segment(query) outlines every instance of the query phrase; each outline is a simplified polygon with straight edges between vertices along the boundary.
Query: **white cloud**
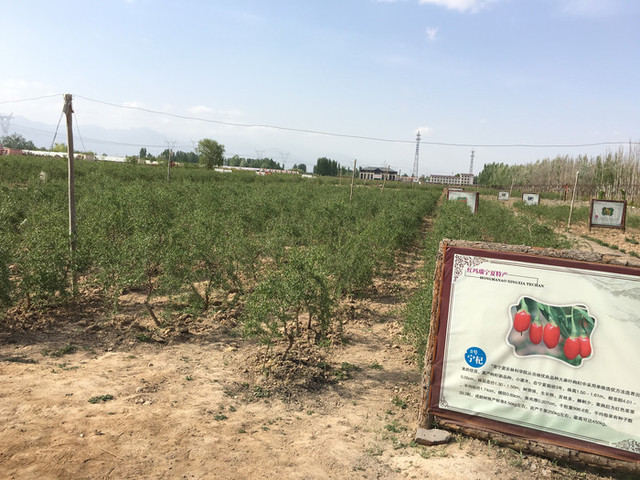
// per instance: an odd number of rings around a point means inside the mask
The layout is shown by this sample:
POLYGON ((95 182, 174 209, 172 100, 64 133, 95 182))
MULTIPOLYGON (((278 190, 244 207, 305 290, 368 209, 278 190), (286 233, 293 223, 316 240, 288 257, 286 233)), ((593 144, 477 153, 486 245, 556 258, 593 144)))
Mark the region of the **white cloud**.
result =
POLYGON ((427 27, 426 33, 427 37, 428 40, 432 42, 436 40, 437 38, 437 34, 439 30, 437 27, 427 27))
POLYGON ((425 136, 429 135, 433 133, 433 129, 429 127, 425 126, 421 126, 423 127, 419 127, 416 129, 416 133, 420 132, 421 136, 425 136))
MULTIPOLYGON (((0 81, 0 100, 7 101, 40 96, 45 95, 52 95, 56 93, 53 86, 37 81, 28 81, 23 79, 5 78, 0 81)), ((63 94, 60 92, 60 99, 62 99, 63 94)))
POLYGON ((494 0, 419 0, 419 4, 428 4, 445 7, 452 10, 456 10, 462 12, 470 11, 471 12, 476 12, 482 9, 494 0))
POLYGON ((197 105, 188 108, 188 112, 194 114, 209 113, 214 112, 212 111, 214 110, 209 107, 201 105, 197 105))
POLYGON ((242 111, 237 109, 214 109, 210 107, 203 105, 195 105, 188 108, 187 109, 188 114, 197 115, 212 114, 208 117, 215 116, 217 120, 224 121, 236 121, 244 115, 242 111))
POLYGON ((560 4, 560 8, 564 13, 575 16, 596 17, 596 18, 604 16, 614 15, 622 12, 623 6, 619 0, 610 0, 606 1, 598 0, 563 0, 560 4))
POLYGON ((244 116, 244 112, 242 110, 236 109, 221 109, 216 111, 216 113, 225 116, 227 120, 237 120, 244 116))
POLYGON ((123 102, 123 104, 121 104, 125 107, 136 108, 144 108, 143 104, 137 101, 133 101, 131 102, 123 102))

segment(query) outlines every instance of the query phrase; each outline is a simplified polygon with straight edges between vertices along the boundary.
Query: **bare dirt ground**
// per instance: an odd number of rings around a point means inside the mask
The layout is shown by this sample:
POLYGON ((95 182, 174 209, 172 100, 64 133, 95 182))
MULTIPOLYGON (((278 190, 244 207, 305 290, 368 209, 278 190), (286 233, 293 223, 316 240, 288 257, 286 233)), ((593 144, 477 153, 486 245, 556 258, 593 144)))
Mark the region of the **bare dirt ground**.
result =
POLYGON ((564 230, 562 231, 574 244, 576 249, 592 251, 609 255, 618 256, 623 259, 631 266, 640 266, 640 230, 627 228, 625 231, 619 229, 601 228, 592 228, 590 232, 588 227, 583 225, 572 225, 568 231, 564 230), (606 244, 605 246, 590 239, 595 239, 606 244), (639 256, 631 256, 632 252, 639 256))
MULTIPOLYGON (((567 229, 565 224, 557 228, 557 232, 566 236, 573 244, 575 249, 591 251, 608 255, 619 256, 631 266, 640 266, 640 229, 628 227, 624 230, 616 228, 593 227, 590 231, 586 222, 574 223, 567 229)), ((635 207, 629 206, 627 210, 627 218, 640 215, 640 211, 635 207)), ((566 201, 543 200, 543 204, 558 205, 568 205, 566 201)), ((589 201, 575 202, 575 207, 584 207, 589 208, 589 201)), ((518 199, 511 199, 507 204, 512 205, 518 199)))
POLYGON ((346 303, 345 343, 322 351, 301 352, 296 362, 317 367, 321 353, 328 362, 315 370, 317 377, 295 377, 293 368, 281 382, 275 369, 268 378, 260 370, 262 347, 235 334, 233 316, 214 315, 197 321, 183 317, 170 328, 156 330, 133 293, 123 299, 122 313, 110 318, 86 305, 81 312, 10 313, 0 325, 0 479, 124 479, 128 478, 163 479, 358 479, 588 479, 617 478, 502 448, 460 435, 444 446, 423 447, 412 443, 417 426, 421 376, 412 346, 402 339, 402 306, 417 286, 420 255, 414 251, 399 262, 396 270, 376 281, 368 296, 346 303))

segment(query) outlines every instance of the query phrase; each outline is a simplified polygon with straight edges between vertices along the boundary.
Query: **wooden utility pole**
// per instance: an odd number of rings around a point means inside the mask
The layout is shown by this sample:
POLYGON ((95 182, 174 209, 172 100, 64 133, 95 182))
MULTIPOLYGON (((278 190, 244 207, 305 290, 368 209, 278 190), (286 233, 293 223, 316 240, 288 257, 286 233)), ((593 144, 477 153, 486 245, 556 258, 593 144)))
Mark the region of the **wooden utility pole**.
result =
POLYGON ((167 181, 171 180, 170 179, 171 158, 172 149, 170 147, 168 150, 168 162, 167 177, 167 181))
POLYGON ((72 266, 72 290, 75 296, 76 286, 76 275, 74 263, 75 263, 76 241, 76 216, 75 193, 74 156, 72 117, 73 110, 72 105, 72 94, 64 94, 64 102, 63 112, 66 116, 67 130, 68 160, 68 199, 69 221, 69 237, 72 266))
POLYGON ((567 230, 569 230, 571 224, 571 220, 572 212, 573 207, 576 194, 577 185, 578 181, 579 171, 577 171, 574 185, 574 189, 573 189, 569 215, 568 221, 567 230))
POLYGON ((171 180, 170 179, 170 177, 171 161, 172 151, 175 146, 177 142, 175 141, 170 141, 166 141, 167 145, 168 149, 167 148, 168 153, 167 174, 167 181, 171 180))
POLYGON ((387 165, 386 170, 387 171, 386 176, 383 172, 383 181, 381 191, 381 193, 384 189, 386 181, 387 176, 388 177, 389 168, 387 165))
POLYGON ((356 159, 354 159, 353 168, 352 179, 350 191, 350 202, 351 202, 353 194, 353 190, 355 178, 356 164, 356 159))

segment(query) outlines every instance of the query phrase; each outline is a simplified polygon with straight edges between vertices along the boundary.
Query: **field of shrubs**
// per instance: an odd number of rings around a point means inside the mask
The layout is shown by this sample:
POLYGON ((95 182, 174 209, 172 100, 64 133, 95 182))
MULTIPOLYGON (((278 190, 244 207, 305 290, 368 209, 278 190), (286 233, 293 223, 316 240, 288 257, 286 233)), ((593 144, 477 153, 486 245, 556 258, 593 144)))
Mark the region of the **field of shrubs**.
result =
MULTIPOLYGON (((423 286, 407 305, 405 334, 418 348, 419 359, 426 340, 431 299, 431 281, 434 256, 441 238, 489 241, 545 247, 569 247, 568 241, 554 232, 549 211, 540 213, 550 224, 532 214, 517 215, 496 201, 484 201, 476 216, 458 202, 439 202, 443 188, 394 183, 357 185, 351 199, 347 180, 290 176, 257 176, 251 173, 224 174, 196 167, 175 169, 168 182, 163 169, 139 165, 80 162, 76 165, 77 249, 73 254, 69 250, 66 161, 23 157, 4 157, 0 161, 2 201, 0 208, 0 298, 2 311, 52 308, 78 301, 87 289, 100 291, 105 315, 117 313, 122 292, 137 291, 143 295, 145 310, 157 327, 169 325, 180 315, 203 316, 212 310, 241 306, 241 331, 269 346, 284 339, 285 354, 298 343, 322 344, 340 332, 342 319, 335 313, 340 301, 366 290, 377 273, 392 266, 396 258, 417 242, 424 250, 425 266, 418 279, 423 286), (74 292, 72 278, 79 279, 74 292)), ((528 211, 540 212, 542 205, 528 211)), ((576 209, 578 217, 586 212, 576 209)))
POLYGON ((338 328, 332 314, 339 300, 369 287, 375 273, 393 263, 395 255, 413 243, 419 235, 424 217, 432 215, 441 190, 389 184, 384 188, 357 188, 351 200, 348 184, 283 175, 263 177, 248 173, 224 174, 201 168, 175 169, 169 182, 162 169, 133 165, 79 162, 76 169, 77 249, 73 255, 69 250, 66 161, 7 156, 1 160, 3 201, 0 205, 0 299, 3 308, 46 309, 76 300, 88 288, 102 292, 105 312, 117 313, 120 294, 133 290, 143 293, 146 310, 157 326, 169 324, 178 314, 204 315, 212 306, 213 298, 243 305, 242 330, 268 344, 284 336, 290 349, 300 338, 318 344, 338 328), (160 296, 165 300, 161 309, 154 300, 160 296), (80 279, 74 293, 72 277, 80 279))
MULTIPOLYGON (((567 248, 571 242, 556 231, 566 222, 567 204, 524 207, 518 202, 498 202, 494 191, 483 195, 475 216, 464 203, 442 201, 443 187, 392 183, 357 183, 352 192, 346 179, 215 172, 204 168, 175 168, 168 182, 165 169, 140 165, 81 162, 76 163, 77 251, 71 254, 68 235, 66 161, 0 156, 0 363, 4 407, 0 431, 0 468, 16 478, 35 475, 82 478, 122 477, 205 478, 214 470, 223 478, 265 476, 269 478, 444 478, 610 479, 458 435, 449 445, 426 447, 413 442, 420 402, 422 361, 428 333, 436 252, 443 238, 567 248)), ((589 208, 582 205, 573 210, 576 223, 584 224, 589 208)))

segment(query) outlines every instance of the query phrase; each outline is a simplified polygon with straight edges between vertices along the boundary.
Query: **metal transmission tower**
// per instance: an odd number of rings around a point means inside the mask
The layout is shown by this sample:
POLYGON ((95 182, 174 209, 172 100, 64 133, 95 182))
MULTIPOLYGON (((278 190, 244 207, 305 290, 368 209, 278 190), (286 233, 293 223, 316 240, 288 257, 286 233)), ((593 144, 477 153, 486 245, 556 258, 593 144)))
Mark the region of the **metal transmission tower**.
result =
POLYGON ((416 137, 416 146, 414 162, 412 174, 412 178, 414 182, 416 182, 418 178, 419 158, 419 149, 421 136, 420 131, 418 131, 416 137))
POLYGON ((471 158, 469 170, 469 174, 473 174, 473 170, 474 156, 474 150, 472 150, 471 154, 471 158))
POLYGON ((11 119, 13 114, 12 113, 8 115, 4 115, 0 116, 0 127, 2 131, 3 136, 5 136, 9 135, 11 119))

